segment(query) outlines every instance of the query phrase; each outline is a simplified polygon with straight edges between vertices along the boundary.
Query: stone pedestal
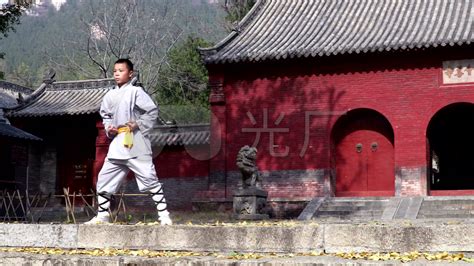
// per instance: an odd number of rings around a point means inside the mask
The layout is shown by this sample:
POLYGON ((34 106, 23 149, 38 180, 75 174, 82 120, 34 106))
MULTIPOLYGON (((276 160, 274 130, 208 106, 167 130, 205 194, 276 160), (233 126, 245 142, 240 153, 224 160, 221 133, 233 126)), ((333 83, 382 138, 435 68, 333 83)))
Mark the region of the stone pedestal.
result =
POLYGON ((267 204, 267 199, 268 193, 265 191, 255 187, 250 187, 243 189, 239 189, 234 192, 233 199, 233 204, 234 216, 236 219, 249 220, 260 220, 269 218, 268 214, 263 213, 267 204))

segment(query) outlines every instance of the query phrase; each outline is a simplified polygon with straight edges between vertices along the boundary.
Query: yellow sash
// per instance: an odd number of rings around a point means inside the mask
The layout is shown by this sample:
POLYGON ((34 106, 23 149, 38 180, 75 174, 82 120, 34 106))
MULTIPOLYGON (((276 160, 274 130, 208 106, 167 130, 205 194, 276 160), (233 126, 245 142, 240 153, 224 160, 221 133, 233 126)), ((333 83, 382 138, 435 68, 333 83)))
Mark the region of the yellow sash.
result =
POLYGON ((128 148, 132 148, 133 144, 133 134, 128 126, 124 127, 122 127, 118 128, 118 134, 125 133, 125 135, 123 139, 123 145, 128 148))

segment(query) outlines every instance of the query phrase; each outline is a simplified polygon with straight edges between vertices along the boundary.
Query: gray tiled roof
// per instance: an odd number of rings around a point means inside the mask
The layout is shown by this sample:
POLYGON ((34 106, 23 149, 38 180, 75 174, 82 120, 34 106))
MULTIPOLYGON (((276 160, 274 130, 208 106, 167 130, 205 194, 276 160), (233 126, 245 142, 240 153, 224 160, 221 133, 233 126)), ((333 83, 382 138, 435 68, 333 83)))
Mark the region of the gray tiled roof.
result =
POLYGON ((406 50, 414 48, 469 44, 474 41, 474 0, 314 0, 258 0, 254 7, 231 34, 214 47, 201 50, 205 63, 254 62, 275 59, 327 56, 331 55, 396 50, 406 50))
POLYGON ((41 140, 41 139, 29 133, 10 125, 3 121, 2 120, 0 116, 0 136, 16 138, 24 139, 29 140, 41 140))
POLYGON ((37 98, 32 100, 25 105, 6 113, 8 117, 32 117, 47 116, 88 114, 98 112, 103 97, 115 84, 114 79, 103 79, 101 80, 86 80, 80 81, 58 82, 51 84, 41 93, 37 95, 37 98))
POLYGON ((191 125, 169 126, 161 126, 155 127, 150 135, 150 139, 153 145, 164 146, 196 145, 209 144, 210 132, 209 128, 210 128, 209 124, 201 124, 199 125, 191 125))
POLYGON ((22 86, 5 81, 0 81, 0 108, 7 108, 15 106, 17 103, 17 99, 19 98, 19 94, 28 95, 32 93, 33 91, 32 89, 22 86))

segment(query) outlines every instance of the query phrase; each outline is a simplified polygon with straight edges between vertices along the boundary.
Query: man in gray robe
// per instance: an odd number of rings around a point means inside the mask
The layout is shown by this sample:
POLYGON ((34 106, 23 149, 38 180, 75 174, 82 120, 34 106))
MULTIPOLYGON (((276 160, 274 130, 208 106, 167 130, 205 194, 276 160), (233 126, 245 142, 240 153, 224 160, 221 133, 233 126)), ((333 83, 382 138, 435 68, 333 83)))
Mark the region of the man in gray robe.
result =
POLYGON ((108 223, 110 219, 109 213, 111 196, 117 191, 130 170, 134 171, 139 190, 150 193, 158 211, 158 219, 162 225, 172 225, 161 183, 158 180, 152 157, 151 143, 148 134, 153 127, 158 115, 158 109, 148 94, 140 87, 130 84, 133 72, 133 64, 127 59, 118 59, 114 66, 114 76, 117 86, 105 95, 101 105, 100 112, 107 136, 113 139, 109 147, 108 153, 103 166, 98 176, 97 186, 98 200, 98 214, 85 224, 108 223))

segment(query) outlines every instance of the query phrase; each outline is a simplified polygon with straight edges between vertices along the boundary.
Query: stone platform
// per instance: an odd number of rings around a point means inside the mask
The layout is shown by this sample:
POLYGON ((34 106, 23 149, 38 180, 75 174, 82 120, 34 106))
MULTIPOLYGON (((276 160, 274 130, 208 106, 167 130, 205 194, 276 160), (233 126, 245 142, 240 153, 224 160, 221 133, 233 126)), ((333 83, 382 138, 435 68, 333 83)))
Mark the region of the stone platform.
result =
MULTIPOLYGON (((423 198, 371 198, 355 199, 351 198, 321 199, 312 201, 297 220, 270 220, 258 222, 237 222, 190 225, 181 224, 163 227, 158 225, 122 225, 118 224, 102 225, 62 224, 57 223, 43 224, 0 223, 0 265, 178 265, 285 265, 289 264, 308 265, 400 265, 400 261, 377 262, 364 260, 351 261, 334 256, 338 252, 352 253, 357 252, 410 252, 415 251, 431 253, 444 252, 466 254, 473 262, 474 252, 474 197, 425 197, 423 198), (71 251, 79 250, 112 249, 188 252, 200 252, 202 255, 152 258, 129 256, 125 255, 110 257, 95 257, 84 255, 56 255, 52 253, 47 255, 5 252, 6 247, 59 248, 71 251), (240 260, 226 258, 227 254, 236 253, 257 253, 266 254, 263 258, 240 260), (306 255, 314 253, 327 255, 314 257, 306 255), (222 256, 208 256, 209 253, 225 254, 222 256), (283 257, 272 257, 272 254, 283 254, 283 257)), ((446 265, 448 261, 432 262, 416 260, 402 265, 446 265)), ((468 264, 464 261, 458 261, 454 264, 468 264)))
MULTIPOLYGON (((290 264, 307 265, 400 265, 401 261, 390 261, 380 262, 359 260, 353 261, 329 255, 312 257, 307 255, 297 255, 315 253, 334 254, 340 252, 408 252, 415 251, 433 253, 439 252, 464 253, 472 257, 474 252, 474 219, 455 219, 447 220, 437 219, 435 220, 411 220, 352 222, 335 223, 310 221, 276 221, 197 225, 176 225, 170 226, 148 225, 117 225, 31 224, 0 224, 0 248, 14 247, 61 248, 70 250, 117 249, 190 252, 201 252, 205 255, 174 257, 149 258, 128 256, 108 257, 95 257, 83 255, 46 255, 23 253, 0 252, 0 265, 189 265, 286 265, 290 264), (224 257, 208 256, 205 252, 216 252, 222 254, 236 253, 290 254, 285 257, 266 257, 259 259, 235 260, 224 257)), ((404 265, 423 265, 428 262, 418 260, 404 265)), ((434 262, 433 265, 444 265, 449 262, 434 262)), ((454 264, 467 264, 459 261, 454 264)))
POLYGON ((62 224, 0 224, 0 246, 5 247, 53 247, 71 249, 87 249, 104 248, 137 249, 209 252, 256 252, 271 253, 324 252, 328 253, 345 252, 407 252, 416 250, 422 252, 474 252, 474 220, 441 220, 418 220, 414 221, 402 220, 395 222, 373 221, 361 223, 330 223, 302 222, 248 223, 217 225, 177 225, 169 226, 147 225, 84 225, 62 224))

